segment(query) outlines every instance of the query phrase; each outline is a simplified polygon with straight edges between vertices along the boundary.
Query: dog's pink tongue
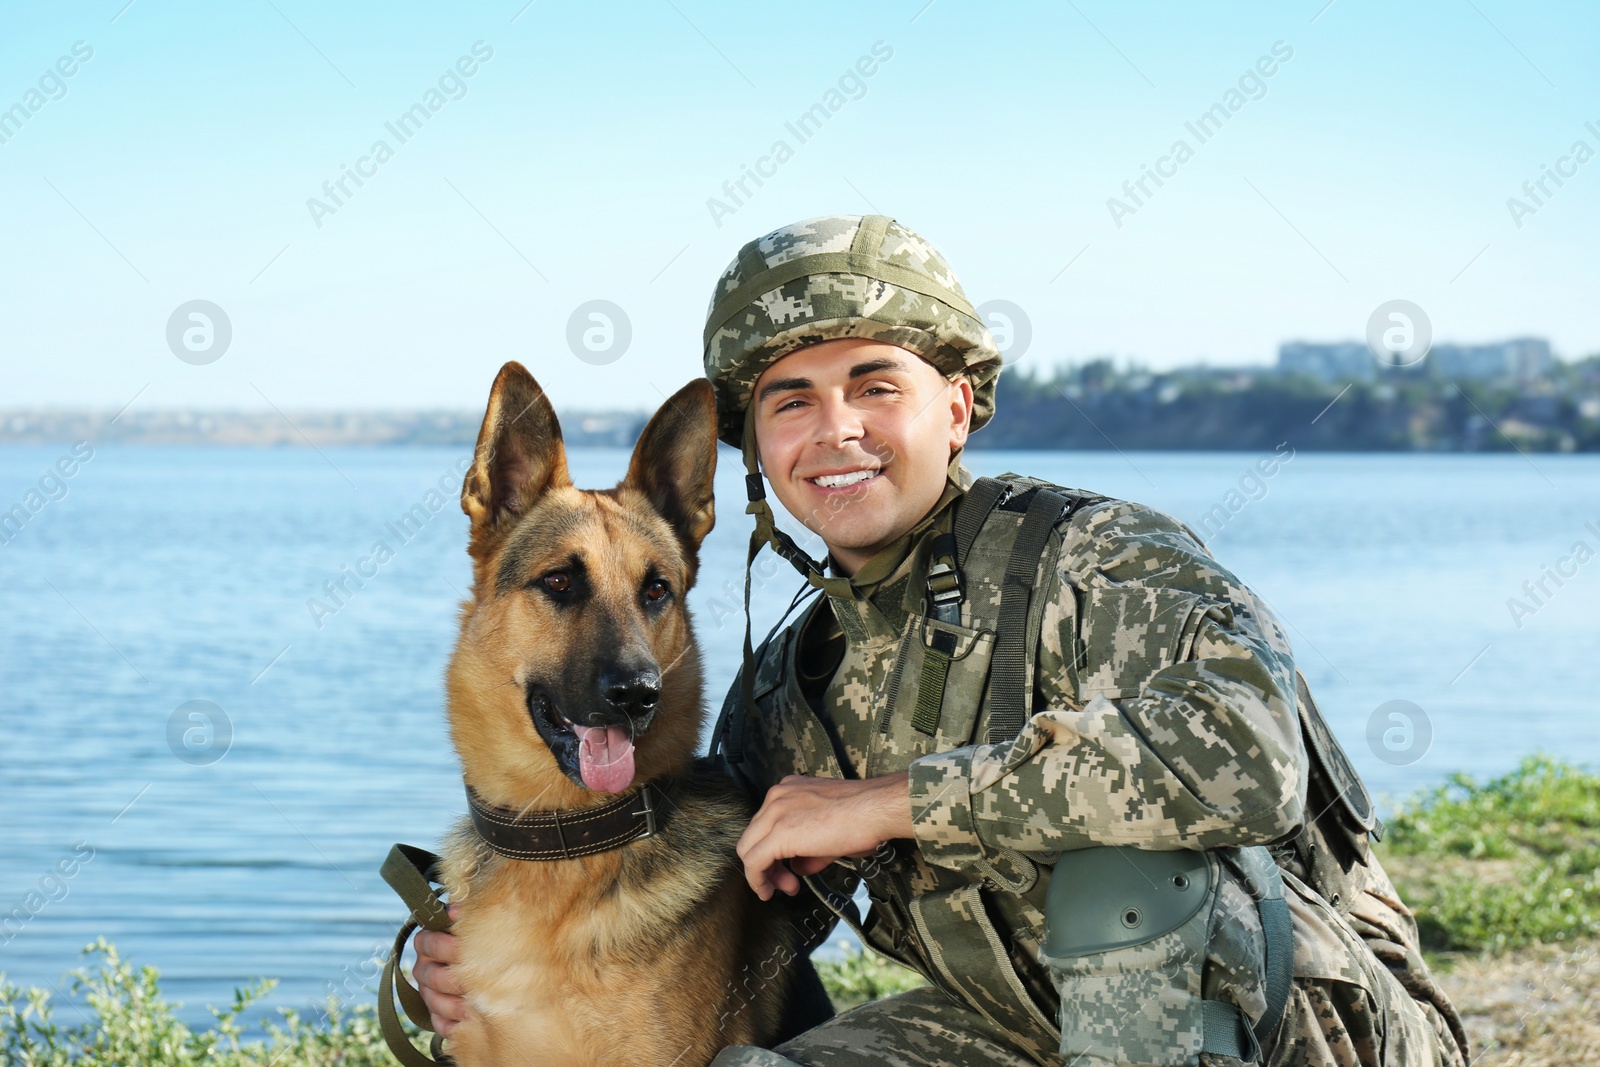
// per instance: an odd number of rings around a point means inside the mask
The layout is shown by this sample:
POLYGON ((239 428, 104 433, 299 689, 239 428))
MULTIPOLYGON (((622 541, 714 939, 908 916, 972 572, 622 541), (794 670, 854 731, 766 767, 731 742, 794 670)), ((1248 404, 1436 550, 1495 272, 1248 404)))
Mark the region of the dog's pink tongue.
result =
POLYGON ((596 791, 620 793, 626 790, 632 782, 635 772, 633 746, 629 732, 620 726, 600 727, 573 726, 580 742, 580 776, 587 787, 596 791))

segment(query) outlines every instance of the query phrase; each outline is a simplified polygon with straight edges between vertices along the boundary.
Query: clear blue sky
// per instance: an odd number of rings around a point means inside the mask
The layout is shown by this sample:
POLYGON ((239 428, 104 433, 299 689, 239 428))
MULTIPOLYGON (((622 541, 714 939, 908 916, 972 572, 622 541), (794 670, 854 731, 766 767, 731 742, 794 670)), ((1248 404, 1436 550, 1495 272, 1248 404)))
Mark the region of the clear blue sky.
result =
POLYGON ((43 100, 0 145, 0 193, 6 205, 0 262, 0 406, 47 405, 266 407, 481 406, 496 367, 521 359, 564 407, 652 406, 698 371, 700 328, 712 281, 744 241, 797 218, 874 209, 900 218, 944 249, 974 301, 1012 300, 1032 318, 1031 364, 1110 354, 1158 367, 1190 362, 1268 363, 1282 339, 1356 339, 1379 302, 1406 297, 1430 313, 1437 340, 1473 342, 1540 333, 1568 358, 1600 351, 1600 158, 1586 162, 1517 226, 1505 202, 1583 140, 1600 152, 1600 76, 1595 5, 1481 0, 1391 5, 1359 0, 1281 4, 977 4, 952 0, 791 5, 650 0, 607 8, 546 0, 443 4, 111 1, 5 6, 0 17, 0 107, 43 100), (220 304, 234 327, 230 350, 209 366, 180 363, 164 339, 169 314, 191 298, 220 304), (565 342, 570 313, 591 298, 615 301, 633 321, 630 349, 608 366, 579 361, 565 342), (494 51, 406 144, 385 129, 481 41, 494 51), (892 52, 805 144, 785 129, 879 43, 892 52), (1187 128, 1278 43, 1293 51, 1203 145, 1187 128), (394 154, 318 227, 306 202, 383 139, 394 154), (734 213, 715 220, 706 203, 783 138, 794 152, 734 213), (1106 203, 1183 138, 1194 152, 1118 226, 1106 203), (45 75, 82 40, 94 56, 57 84, 45 75))

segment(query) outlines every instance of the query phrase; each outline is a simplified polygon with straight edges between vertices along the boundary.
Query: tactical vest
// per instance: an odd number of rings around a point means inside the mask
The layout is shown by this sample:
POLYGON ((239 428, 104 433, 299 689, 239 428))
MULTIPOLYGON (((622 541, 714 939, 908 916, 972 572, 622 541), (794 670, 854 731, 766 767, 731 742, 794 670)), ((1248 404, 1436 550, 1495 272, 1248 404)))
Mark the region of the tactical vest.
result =
MULTIPOLYGON (((1367 843, 1383 831, 1360 779, 1328 729, 1297 672, 1297 705, 1309 758, 1308 821, 1294 838, 1276 845, 1171 854, 1110 846, 1074 850, 1047 867, 1005 848, 973 878, 905 854, 836 864, 864 878, 874 905, 863 922, 855 912, 847 879, 830 870, 806 880, 830 911, 877 951, 913 969, 1043 1055, 1090 1056, 1089 1062, 1196 1066, 1203 1051, 1256 1063, 1283 1014, 1291 979, 1292 943, 1279 866, 1290 870, 1341 910, 1375 879, 1388 886, 1367 843), (1202 965, 1225 915, 1217 906, 1222 893, 1255 903, 1256 942, 1267 945, 1258 1000, 1266 1005, 1253 1021, 1233 1003, 1202 997, 1202 965), (1130 994, 1155 1007, 1143 1025, 1126 1010, 1130 994), (1110 880, 1106 872, 1130 870, 1139 877, 1110 880)), ((924 612, 907 618, 876 725, 903 759, 1016 737, 1033 708, 1035 653, 1046 605, 1032 590, 1054 573, 1066 524, 1106 497, 1011 474, 975 482, 912 571, 926 584, 924 612)), ((755 658, 753 716, 740 707, 741 685, 731 689, 711 742, 756 792, 788 772, 843 777, 823 727, 801 692, 794 667, 802 623, 764 640, 755 658)))

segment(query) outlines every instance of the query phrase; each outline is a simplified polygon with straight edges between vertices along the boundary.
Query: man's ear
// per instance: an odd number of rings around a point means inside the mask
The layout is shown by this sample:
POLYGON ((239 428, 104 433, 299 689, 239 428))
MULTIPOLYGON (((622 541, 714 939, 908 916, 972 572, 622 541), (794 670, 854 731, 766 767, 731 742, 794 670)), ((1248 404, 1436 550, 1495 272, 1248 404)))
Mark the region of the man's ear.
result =
POLYGON ((700 378, 682 388, 657 411, 641 434, 622 485, 641 491, 670 523, 691 557, 714 526, 713 486, 717 458, 716 413, 712 388, 709 382, 700 378))
POLYGON ((501 521, 525 514, 542 495, 553 488, 571 485, 560 428, 554 411, 542 389, 520 362, 510 361, 502 367, 493 384, 476 445, 473 463, 465 476, 461 498, 462 509, 470 518, 474 542, 502 533, 501 521))
POLYGON ((950 407, 951 421, 950 442, 952 449, 962 447, 969 436, 971 420, 975 402, 973 389, 970 382, 965 374, 960 374, 950 383, 951 389, 950 407))

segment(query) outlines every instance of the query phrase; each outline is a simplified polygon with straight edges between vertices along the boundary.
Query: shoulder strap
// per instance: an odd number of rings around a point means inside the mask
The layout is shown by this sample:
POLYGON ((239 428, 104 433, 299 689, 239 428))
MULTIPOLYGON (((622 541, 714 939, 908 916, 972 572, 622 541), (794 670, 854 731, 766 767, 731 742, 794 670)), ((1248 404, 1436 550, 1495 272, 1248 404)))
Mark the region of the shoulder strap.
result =
MULTIPOLYGON (((952 534, 936 538, 928 572, 928 616, 958 624, 974 547, 984 529, 999 512, 1024 512, 1002 574, 993 576, 1001 591, 998 615, 991 606, 975 612, 969 624, 981 628, 993 626, 997 634, 994 654, 985 685, 991 713, 987 740, 992 743, 1016 737, 1031 710, 1029 619, 1040 615, 1031 593, 1041 567, 1049 574, 1054 560, 1043 558, 1052 545, 1051 530, 1063 519, 1099 497, 1009 473, 996 478, 979 478, 957 504, 952 534)), ((947 633, 938 633, 924 654, 912 724, 926 734, 936 733, 954 647, 947 633)))
POLYGON ((972 545, 996 504, 1007 494, 1010 487, 1008 482, 993 478, 984 477, 975 481, 958 503, 954 531, 958 567, 966 562, 972 545))
POLYGON ((1019 734, 1030 710, 1027 662, 1029 609, 1041 557, 1051 530, 1070 504, 1067 497, 1041 485, 1034 492, 1006 565, 991 678, 991 714, 987 740, 991 744, 1012 739, 1019 734))

